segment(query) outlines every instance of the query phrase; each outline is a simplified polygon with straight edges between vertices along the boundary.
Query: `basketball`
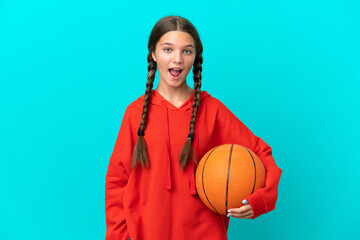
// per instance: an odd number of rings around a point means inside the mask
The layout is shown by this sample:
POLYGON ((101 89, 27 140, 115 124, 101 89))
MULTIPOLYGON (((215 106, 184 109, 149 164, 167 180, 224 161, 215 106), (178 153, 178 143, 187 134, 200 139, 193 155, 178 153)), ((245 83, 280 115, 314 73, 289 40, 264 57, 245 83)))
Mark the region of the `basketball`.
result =
POLYGON ((257 189, 263 188, 265 183, 266 173, 265 169, 261 161, 257 155, 249 149, 243 146, 235 144, 223 144, 215 147, 208 151, 201 159, 198 164, 195 175, 196 181, 196 188, 198 195, 201 200, 208 208, 217 213, 223 215, 227 215, 227 210, 233 208, 238 208, 244 205, 241 200, 250 195, 257 189))

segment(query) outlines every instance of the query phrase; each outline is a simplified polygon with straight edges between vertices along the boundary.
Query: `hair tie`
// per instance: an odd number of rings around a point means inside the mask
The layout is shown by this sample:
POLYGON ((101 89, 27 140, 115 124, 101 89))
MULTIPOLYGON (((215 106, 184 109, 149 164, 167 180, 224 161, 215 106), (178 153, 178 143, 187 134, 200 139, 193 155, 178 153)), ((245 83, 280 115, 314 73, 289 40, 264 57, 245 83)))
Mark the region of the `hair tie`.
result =
POLYGON ((144 136, 144 132, 139 130, 138 133, 137 131, 138 136, 144 136))
POLYGON ((194 139, 194 135, 191 133, 189 133, 187 138, 193 140, 194 139))

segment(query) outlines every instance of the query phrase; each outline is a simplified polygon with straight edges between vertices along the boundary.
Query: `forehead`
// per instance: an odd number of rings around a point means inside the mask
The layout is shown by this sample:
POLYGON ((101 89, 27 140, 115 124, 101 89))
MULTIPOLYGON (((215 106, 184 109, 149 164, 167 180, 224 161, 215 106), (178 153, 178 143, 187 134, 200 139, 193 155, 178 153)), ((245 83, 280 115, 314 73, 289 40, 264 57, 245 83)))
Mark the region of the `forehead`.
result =
POLYGON ((193 45, 194 47, 194 40, 192 36, 188 33, 179 31, 170 31, 166 33, 159 39, 157 45, 160 45, 164 43, 169 43, 173 45, 180 46, 178 47, 189 45, 193 45))

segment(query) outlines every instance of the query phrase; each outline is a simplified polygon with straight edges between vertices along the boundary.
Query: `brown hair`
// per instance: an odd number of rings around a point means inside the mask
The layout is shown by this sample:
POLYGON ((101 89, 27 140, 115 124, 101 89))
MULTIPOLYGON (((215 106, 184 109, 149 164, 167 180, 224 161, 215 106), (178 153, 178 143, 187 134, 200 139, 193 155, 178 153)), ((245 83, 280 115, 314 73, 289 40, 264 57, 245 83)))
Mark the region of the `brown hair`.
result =
POLYGON ((160 19, 155 25, 152 30, 149 38, 148 47, 149 53, 147 57, 148 65, 148 73, 143 107, 142 120, 138 132, 138 138, 134 149, 132 163, 132 169, 140 162, 142 166, 149 167, 149 162, 147 152, 147 146, 144 137, 144 131, 146 126, 148 111, 148 107, 151 97, 151 91, 153 87, 153 84, 157 67, 155 62, 152 57, 152 52, 155 51, 156 45, 160 38, 166 33, 170 31, 180 31, 188 33, 193 37, 195 44, 195 48, 196 54, 193 69, 194 90, 193 111, 191 117, 189 133, 179 157, 179 161, 182 171, 187 166, 190 156, 197 164, 197 162, 194 158, 191 143, 194 138, 194 133, 196 116, 200 101, 202 64, 203 60, 202 55, 203 47, 198 32, 191 22, 184 18, 179 16, 167 16, 160 19))

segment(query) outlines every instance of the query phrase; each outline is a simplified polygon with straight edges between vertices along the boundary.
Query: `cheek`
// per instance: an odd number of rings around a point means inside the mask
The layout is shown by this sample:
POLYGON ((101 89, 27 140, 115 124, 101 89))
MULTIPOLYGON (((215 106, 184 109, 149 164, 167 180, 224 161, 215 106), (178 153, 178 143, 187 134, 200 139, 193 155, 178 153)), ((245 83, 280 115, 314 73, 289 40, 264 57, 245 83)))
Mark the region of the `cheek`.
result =
POLYGON ((194 64, 195 60, 195 54, 191 59, 192 66, 194 64))
POLYGON ((170 59, 169 56, 168 56, 164 55, 166 56, 161 56, 158 58, 158 62, 157 63, 158 67, 162 69, 163 68, 167 70, 168 68, 169 63, 170 59))
POLYGON ((187 63, 186 65, 187 71, 190 71, 193 66, 195 58, 194 60, 194 58, 190 58, 187 63))

